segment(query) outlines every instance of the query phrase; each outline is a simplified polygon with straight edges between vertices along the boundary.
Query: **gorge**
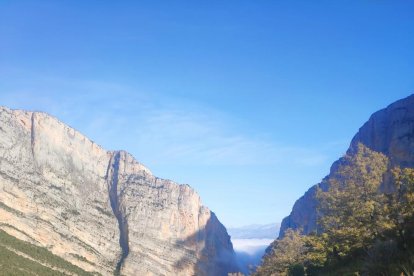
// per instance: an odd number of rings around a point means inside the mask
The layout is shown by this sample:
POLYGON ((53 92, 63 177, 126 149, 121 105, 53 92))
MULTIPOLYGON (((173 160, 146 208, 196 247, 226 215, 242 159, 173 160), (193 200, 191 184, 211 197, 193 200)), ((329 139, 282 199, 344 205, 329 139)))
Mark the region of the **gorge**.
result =
MULTIPOLYGON (((235 253, 226 229, 209 209, 202 205, 200 197, 190 186, 159 178, 127 152, 122 150, 107 151, 77 131, 45 113, 10 109, 1 107, 0 115, 0 245, 7 254, 15 254, 55 273, 68 273, 72 271, 77 275, 89 275, 93 273, 103 275, 228 275, 228 273, 249 272, 249 262, 258 264, 258 259, 239 252, 235 253), (61 267, 46 264, 44 260, 35 258, 24 250, 13 248, 13 244, 29 248, 35 247, 51 259, 60 258, 61 267)), ((346 155, 333 163, 329 174, 318 184, 313 186, 294 204, 291 214, 282 221, 279 237, 268 249, 257 275, 268 275, 266 268, 275 265, 268 262, 280 240, 293 235, 291 231, 310 236, 321 232, 320 221, 320 191, 327 192, 335 182, 345 186, 354 178, 378 182, 379 192, 391 194, 396 190, 391 179, 392 168, 414 169, 414 94, 373 114, 353 138, 346 155)), ((246 239, 257 237, 258 233, 248 233, 265 230, 267 238, 273 236, 269 229, 277 229, 276 224, 264 227, 232 229, 233 238, 246 239)))

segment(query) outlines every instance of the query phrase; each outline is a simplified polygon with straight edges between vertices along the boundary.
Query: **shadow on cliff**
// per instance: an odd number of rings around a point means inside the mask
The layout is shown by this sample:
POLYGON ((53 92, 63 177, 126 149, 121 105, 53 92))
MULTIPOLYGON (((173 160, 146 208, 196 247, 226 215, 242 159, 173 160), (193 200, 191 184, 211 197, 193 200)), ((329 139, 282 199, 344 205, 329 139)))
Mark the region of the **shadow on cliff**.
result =
MULTIPOLYGON (((183 240, 178 242, 175 246, 178 249, 193 248, 197 248, 197 241, 205 241, 205 245, 199 254, 200 254, 195 265, 195 275, 200 276, 226 276, 231 272, 237 272, 238 268, 236 260, 236 256, 228 234, 225 227, 220 223, 213 212, 211 212, 211 217, 207 222, 205 228, 200 230, 183 240)), ((190 254, 182 258, 175 263, 174 266, 179 272, 183 270, 193 263, 194 258, 198 257, 190 254)))

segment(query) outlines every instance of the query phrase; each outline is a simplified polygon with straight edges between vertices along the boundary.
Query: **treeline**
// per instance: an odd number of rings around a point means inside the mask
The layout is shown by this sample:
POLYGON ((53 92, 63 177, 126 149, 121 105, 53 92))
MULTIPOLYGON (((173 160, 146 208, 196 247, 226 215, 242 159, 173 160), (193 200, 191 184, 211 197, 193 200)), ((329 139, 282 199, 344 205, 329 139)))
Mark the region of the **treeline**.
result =
POLYGON ((271 251, 265 258, 262 264, 253 275, 259 276, 282 275, 414 275, 414 170, 410 168, 391 167, 390 162, 385 155, 371 150, 360 143, 354 153, 348 154, 342 158, 335 172, 323 181, 319 186, 316 196, 318 203, 318 229, 309 235, 301 235, 300 229, 296 230, 288 229, 285 233, 283 238, 275 241, 271 246, 271 251))

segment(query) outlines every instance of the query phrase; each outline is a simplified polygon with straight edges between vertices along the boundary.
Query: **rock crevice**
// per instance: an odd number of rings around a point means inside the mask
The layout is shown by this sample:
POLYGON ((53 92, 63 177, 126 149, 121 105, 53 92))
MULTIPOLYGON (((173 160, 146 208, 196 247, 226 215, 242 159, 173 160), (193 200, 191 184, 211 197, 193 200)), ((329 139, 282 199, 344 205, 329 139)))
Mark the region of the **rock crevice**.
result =
POLYGON ((115 271, 115 275, 119 275, 123 264, 125 260, 129 253, 128 230, 128 224, 125 213, 122 209, 120 202, 120 199, 118 191, 119 177, 119 166, 120 162, 121 152, 117 151, 112 154, 109 164, 106 178, 108 182, 108 186, 109 198, 112 210, 118 222, 119 230, 119 242, 121 249, 121 255, 116 267, 115 271))
POLYGON ((35 148, 34 150, 35 144, 35 112, 33 112, 31 116, 31 126, 30 130, 31 146, 31 151, 34 161, 35 159, 35 148))

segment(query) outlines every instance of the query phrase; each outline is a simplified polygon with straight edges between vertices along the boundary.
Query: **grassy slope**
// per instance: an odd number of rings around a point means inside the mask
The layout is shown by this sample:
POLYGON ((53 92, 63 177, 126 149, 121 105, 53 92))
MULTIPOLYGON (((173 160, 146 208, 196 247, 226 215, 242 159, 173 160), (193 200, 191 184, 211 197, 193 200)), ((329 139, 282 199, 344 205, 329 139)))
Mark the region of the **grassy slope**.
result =
POLYGON ((46 249, 18 239, 9 235, 1 229, 0 232, 0 275, 37 275, 41 276, 56 275, 97 275, 84 271, 84 270, 53 254, 46 249), (30 259, 24 256, 30 257, 30 259), (20 251, 21 255, 18 254, 20 251))

